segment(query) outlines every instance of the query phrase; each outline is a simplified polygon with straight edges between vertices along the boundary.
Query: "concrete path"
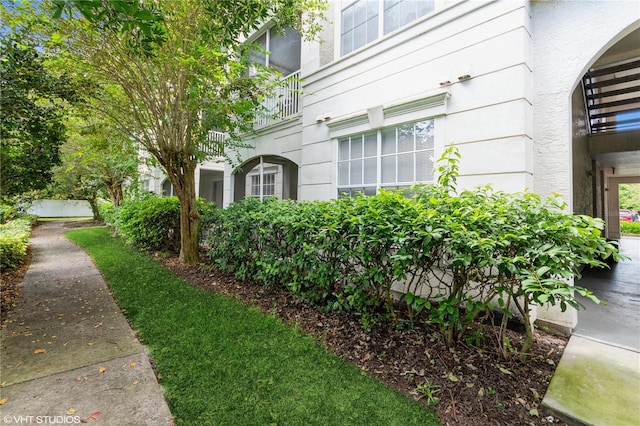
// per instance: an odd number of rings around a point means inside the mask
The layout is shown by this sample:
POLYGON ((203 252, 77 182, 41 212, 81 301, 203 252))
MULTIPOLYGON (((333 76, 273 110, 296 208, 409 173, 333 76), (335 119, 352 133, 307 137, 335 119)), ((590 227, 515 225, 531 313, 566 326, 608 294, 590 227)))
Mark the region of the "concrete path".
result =
POLYGON ((589 270, 577 284, 591 290, 601 299, 607 301, 607 305, 596 305, 586 300, 582 300, 587 309, 578 312, 578 324, 571 337, 544 398, 543 405, 571 424, 584 425, 640 426, 640 238, 626 237, 621 240, 620 251, 632 260, 613 264, 610 270, 589 270))
POLYGON ((32 234, 33 259, 21 286, 22 297, 19 306, 9 316, 2 329, 0 360, 0 400, 7 400, 0 408, 0 424, 76 424, 86 422, 93 425, 171 425, 171 415, 150 363, 148 355, 113 299, 105 282, 88 255, 62 235, 68 229, 60 222, 48 222, 37 227, 32 234))

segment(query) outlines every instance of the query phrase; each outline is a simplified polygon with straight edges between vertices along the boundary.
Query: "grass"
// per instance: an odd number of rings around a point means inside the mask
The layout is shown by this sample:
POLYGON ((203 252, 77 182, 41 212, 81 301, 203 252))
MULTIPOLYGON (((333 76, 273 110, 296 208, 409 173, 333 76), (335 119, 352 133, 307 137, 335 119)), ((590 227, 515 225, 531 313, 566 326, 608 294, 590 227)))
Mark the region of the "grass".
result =
POLYGON ((631 234, 640 235, 640 222, 625 222, 621 221, 620 223, 621 231, 622 234, 631 234))
POLYGON ((86 228, 66 233, 69 238, 84 248, 94 259, 123 310, 152 356, 172 413, 179 425, 439 425, 438 417, 431 411, 365 374, 358 368, 325 350, 316 340, 284 325, 276 319, 229 297, 195 288, 172 274, 155 260, 131 248, 112 236, 107 228, 86 228))

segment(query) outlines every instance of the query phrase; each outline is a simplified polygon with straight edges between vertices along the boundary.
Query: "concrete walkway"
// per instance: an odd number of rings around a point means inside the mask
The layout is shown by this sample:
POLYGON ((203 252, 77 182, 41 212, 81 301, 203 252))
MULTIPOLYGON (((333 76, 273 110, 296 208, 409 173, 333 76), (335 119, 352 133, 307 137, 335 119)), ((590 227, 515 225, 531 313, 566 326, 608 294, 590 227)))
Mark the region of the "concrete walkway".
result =
POLYGON ((620 241, 620 251, 632 260, 613 264, 610 270, 589 270, 577 284, 593 291, 607 305, 595 305, 585 299, 582 303, 588 308, 578 312, 578 324, 571 337, 544 398, 543 405, 570 424, 585 425, 640 426, 640 238, 626 237, 620 241))
POLYGON ((36 227, 32 236, 33 260, 23 280, 21 304, 9 316, 2 329, 0 360, 0 400, 6 400, 0 407, 0 424, 76 424, 86 422, 93 425, 168 425, 172 422, 170 413, 146 352, 113 299, 102 277, 87 254, 62 235, 68 229, 60 222, 49 222, 36 227))

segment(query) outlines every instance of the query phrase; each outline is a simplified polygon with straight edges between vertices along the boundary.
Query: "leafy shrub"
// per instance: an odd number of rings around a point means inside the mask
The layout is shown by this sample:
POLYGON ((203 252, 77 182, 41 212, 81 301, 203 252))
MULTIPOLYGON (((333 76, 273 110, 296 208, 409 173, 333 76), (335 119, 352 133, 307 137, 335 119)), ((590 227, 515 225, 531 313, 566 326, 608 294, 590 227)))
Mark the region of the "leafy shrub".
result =
MULTIPOLYGON (((177 197, 160 197, 150 194, 142 199, 125 201, 116 209, 112 211, 108 208, 103 208, 102 213, 106 223, 116 228, 117 232, 129 243, 144 249, 174 252, 178 253, 180 249, 180 205, 177 197)), ((199 211, 210 211, 212 208, 208 203, 198 200, 199 211)))
POLYGON ((23 219, 17 219, 10 221, 5 224, 0 225, 0 269, 12 269, 21 265, 26 258, 32 222, 32 218, 25 218, 23 219))
POLYGON ((440 159, 438 184, 412 187, 409 191, 381 191, 375 196, 311 202, 248 199, 230 206, 209 222, 209 256, 216 265, 244 280, 251 280, 266 286, 282 285, 307 301, 325 308, 350 310, 360 314, 365 327, 385 318, 396 320, 393 301, 394 289, 402 290, 411 321, 425 312, 431 322, 438 325, 447 344, 452 345, 478 331, 478 320, 494 309, 504 314, 498 345, 507 357, 504 335, 507 321, 515 308, 524 322, 527 336, 521 352, 526 355, 533 342, 533 330, 528 316, 533 304, 558 303, 563 310, 568 306, 581 307, 574 294, 579 294, 600 302, 588 290, 572 285, 571 278, 580 276, 580 265, 607 266, 602 260, 612 254, 617 257, 616 247, 600 236, 602 220, 565 213, 566 206, 556 198, 542 199, 534 194, 508 194, 494 191, 488 186, 457 192, 459 153, 451 146, 440 159))
POLYGON ((111 201, 99 200, 98 202, 99 216, 101 217, 105 224, 110 226, 115 227, 115 219, 116 209, 111 201))
POLYGON ((624 234, 640 234, 640 222, 620 222, 621 233, 624 234))
POLYGON ((3 224, 12 219, 16 213, 15 205, 11 204, 7 204, 3 202, 4 203, 0 203, 0 224, 3 224))

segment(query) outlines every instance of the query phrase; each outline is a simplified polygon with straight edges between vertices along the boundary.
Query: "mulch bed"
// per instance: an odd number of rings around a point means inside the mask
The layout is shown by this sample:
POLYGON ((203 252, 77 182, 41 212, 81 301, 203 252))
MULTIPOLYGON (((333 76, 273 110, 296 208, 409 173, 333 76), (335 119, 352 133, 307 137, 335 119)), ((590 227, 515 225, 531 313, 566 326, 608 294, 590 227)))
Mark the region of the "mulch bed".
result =
MULTIPOLYGON (((309 306, 281 288, 264 288, 237 280, 234 276, 203 265, 182 265, 176 257, 164 258, 160 256, 160 260, 178 276, 198 287, 230 295, 271 315, 277 315, 281 321, 314 336, 329 350, 411 398, 427 406, 426 390, 431 389, 439 401, 434 407, 444 425, 520 425, 565 424, 541 408, 540 404, 567 342, 568 338, 556 336, 537 330, 534 347, 528 362, 522 363, 516 359, 504 360, 489 341, 479 346, 459 344, 454 348, 447 348, 433 325, 418 321, 413 327, 398 327, 391 324, 377 325, 367 332, 355 316, 346 313, 322 312, 309 306)), ((518 347, 523 335, 509 330, 509 337, 514 348, 518 347)), ((487 325, 484 330, 485 336, 493 336, 492 328, 487 325)))

